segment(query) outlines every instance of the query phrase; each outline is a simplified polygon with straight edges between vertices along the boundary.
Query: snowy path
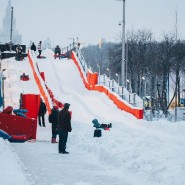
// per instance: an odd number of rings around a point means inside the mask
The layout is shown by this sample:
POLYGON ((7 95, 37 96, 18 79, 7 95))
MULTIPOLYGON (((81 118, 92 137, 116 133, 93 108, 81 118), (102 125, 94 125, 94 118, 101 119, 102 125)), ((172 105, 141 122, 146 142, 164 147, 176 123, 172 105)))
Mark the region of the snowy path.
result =
POLYGON ((184 130, 178 135, 171 136, 170 132, 174 129, 175 130, 183 129, 183 126, 169 127, 165 122, 162 128, 166 128, 163 132, 153 127, 147 129, 142 124, 140 129, 125 127, 119 124, 115 124, 115 126, 110 132, 104 131, 102 138, 93 138, 93 128, 85 124, 82 128, 80 124, 75 122, 73 125, 73 132, 69 134, 69 140, 67 150, 71 153, 68 155, 59 155, 57 149, 57 144, 51 144, 49 140, 43 138, 50 138, 50 129, 48 124, 46 128, 39 128, 38 132, 39 134, 38 142, 34 143, 16 144, 12 144, 12 145, 23 163, 26 167, 36 185, 104 185, 141 185, 146 184, 155 185, 174 184, 183 185, 185 169, 185 147, 183 144, 184 130))
POLYGON ((71 151, 71 155, 59 155, 57 152, 56 145, 52 145, 46 142, 39 142, 34 144, 30 144, 28 143, 21 147, 17 145, 13 146, 17 149, 19 156, 22 156, 21 159, 31 174, 34 180, 36 185, 50 185, 59 184, 70 185, 74 185, 78 183, 83 182, 90 184, 107 185, 107 184, 116 185, 122 185, 124 181, 123 177, 121 178, 117 173, 115 169, 110 169, 105 166, 101 165, 95 161, 91 161, 82 150, 80 151, 71 151))

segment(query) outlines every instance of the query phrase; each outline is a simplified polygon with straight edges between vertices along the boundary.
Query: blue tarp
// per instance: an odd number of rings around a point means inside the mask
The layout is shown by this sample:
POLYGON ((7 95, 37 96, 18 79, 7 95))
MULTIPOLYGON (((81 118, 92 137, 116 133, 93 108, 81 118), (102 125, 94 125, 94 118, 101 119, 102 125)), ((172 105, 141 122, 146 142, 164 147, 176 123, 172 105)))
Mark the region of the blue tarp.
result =
POLYGON ((2 90, 2 86, 1 79, 0 77, 0 108, 3 104, 3 100, 2 93, 1 94, 2 90))

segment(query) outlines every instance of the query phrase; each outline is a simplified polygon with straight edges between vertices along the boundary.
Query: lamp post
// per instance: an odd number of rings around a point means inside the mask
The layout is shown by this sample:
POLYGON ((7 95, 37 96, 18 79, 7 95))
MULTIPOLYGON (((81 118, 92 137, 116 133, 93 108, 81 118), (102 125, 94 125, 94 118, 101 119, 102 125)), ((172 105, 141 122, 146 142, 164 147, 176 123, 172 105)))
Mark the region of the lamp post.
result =
POLYGON ((126 81, 125 76, 125 0, 116 0, 119 1, 123 1, 123 17, 122 32, 122 55, 121 70, 121 75, 122 81, 121 79, 122 86, 125 86, 126 81))
POLYGON ((109 79, 111 79, 111 72, 109 68, 107 68, 107 70, 109 73, 109 79))
POLYGON ((3 110, 5 106, 4 105, 4 80, 6 80, 6 76, 5 78, 3 72, 7 69, 3 69, 1 74, 2 76, 2 90, 3 104, 3 110))
POLYGON ((99 65, 97 63, 98 71, 98 79, 100 85, 100 77, 101 69, 99 65))
POLYGON ((120 82, 120 78, 118 74, 116 72, 116 76, 118 77, 118 86, 120 82))
POLYGON ((154 103, 153 101, 154 97, 154 78, 149 69, 147 68, 149 67, 144 67, 143 70, 147 71, 145 72, 146 76, 148 76, 151 80, 151 86, 150 101, 150 121, 152 121, 153 117, 152 115, 153 113, 152 114, 153 110, 152 111, 154 103))
POLYGON ((146 95, 146 81, 144 76, 140 79, 142 79, 142 86, 143 84, 142 91, 142 96, 145 97, 146 95))
MULTIPOLYGON (((127 78, 126 83, 128 83, 128 90, 130 93, 130 82, 127 78)), ((126 86, 127 86, 127 85, 126 84, 126 86)))

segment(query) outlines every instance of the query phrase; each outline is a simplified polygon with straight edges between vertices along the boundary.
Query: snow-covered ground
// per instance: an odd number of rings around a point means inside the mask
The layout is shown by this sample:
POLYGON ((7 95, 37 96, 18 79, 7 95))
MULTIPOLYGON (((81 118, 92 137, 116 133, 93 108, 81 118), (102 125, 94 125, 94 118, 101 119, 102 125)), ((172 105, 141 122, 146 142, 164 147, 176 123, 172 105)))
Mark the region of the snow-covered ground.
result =
MULTIPOLYGON (((46 128, 38 127, 36 143, 28 142, 20 144, 16 143, 10 143, 0 138, 0 184, 5 185, 73 185, 185 185, 185 147, 184 143, 185 139, 185 121, 173 123, 162 120, 155 122, 148 122, 144 120, 138 120, 133 116, 120 110, 102 93, 95 92, 85 89, 77 69, 73 62, 67 59, 53 59, 51 51, 46 50, 42 53, 48 58, 40 60, 37 59, 39 70, 45 72, 46 83, 53 92, 56 99, 64 103, 67 102, 71 104, 70 109, 72 112, 72 131, 69 135, 67 149, 71 154, 65 155, 58 154, 57 144, 50 144, 51 134, 51 125, 47 120, 46 115, 46 128), (102 138, 93 138, 94 129, 91 120, 96 118, 101 123, 112 123, 113 127, 108 131, 102 131, 102 138)), ((13 59, 7 59, 2 62, 3 67, 7 69, 4 73, 7 77, 5 84, 5 99, 6 105, 18 106, 18 99, 21 92, 39 93, 38 89, 34 81, 30 66, 27 59, 23 61, 18 62, 13 59), (30 76, 30 82, 22 82, 18 79, 23 71, 30 76), (11 72, 7 71, 11 69, 11 72)))

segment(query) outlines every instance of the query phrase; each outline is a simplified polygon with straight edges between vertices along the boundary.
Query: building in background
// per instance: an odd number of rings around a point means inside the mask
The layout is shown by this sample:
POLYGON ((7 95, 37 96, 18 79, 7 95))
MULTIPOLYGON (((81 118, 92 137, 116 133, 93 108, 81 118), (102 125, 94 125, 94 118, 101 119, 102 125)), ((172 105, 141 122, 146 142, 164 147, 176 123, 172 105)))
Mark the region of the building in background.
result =
MULTIPOLYGON (((11 15, 12 9, 11 0, 9 0, 6 10, 5 15, 3 19, 2 29, 0 29, 0 43, 4 43, 2 44, 8 43, 10 42, 11 28, 11 15)), ((13 17, 12 32, 12 40, 13 44, 21 44, 22 42, 22 34, 21 36, 16 28, 16 22, 15 17, 13 17)))
POLYGON ((98 41, 98 45, 99 49, 103 49, 102 48, 103 43, 106 43, 106 39, 104 38, 100 38, 98 41))

